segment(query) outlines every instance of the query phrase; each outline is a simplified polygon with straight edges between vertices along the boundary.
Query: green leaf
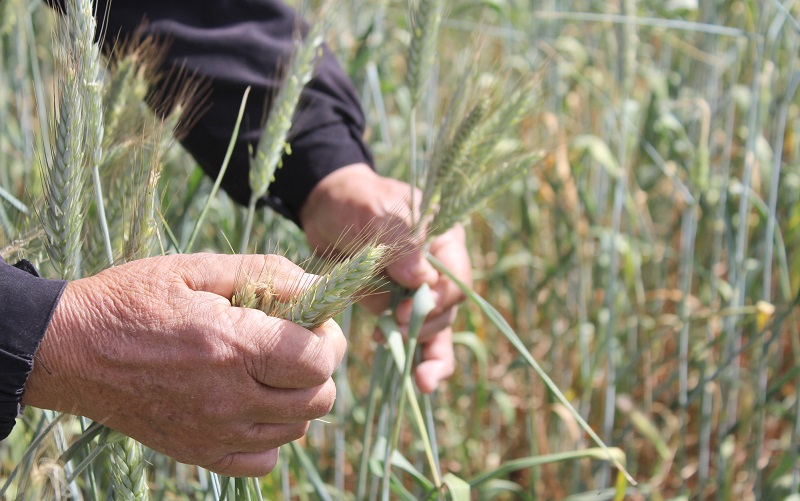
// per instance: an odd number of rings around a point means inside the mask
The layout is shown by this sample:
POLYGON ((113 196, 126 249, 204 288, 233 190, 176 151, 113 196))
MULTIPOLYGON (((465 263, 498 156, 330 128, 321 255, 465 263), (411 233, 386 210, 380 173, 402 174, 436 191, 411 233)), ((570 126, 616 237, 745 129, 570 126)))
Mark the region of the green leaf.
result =
POLYGON ((469 483, 452 473, 448 473, 443 476, 443 481, 449 490, 453 501, 470 501, 470 487, 469 483))
POLYGON ((319 499, 327 501, 332 501, 325 484, 313 463, 302 448, 294 442, 290 442, 290 446, 293 454, 297 457, 301 465, 313 487, 319 499))
POLYGON ((520 470, 552 463, 583 459, 610 460, 613 462, 618 462, 624 459, 625 455, 621 449, 615 448, 606 449, 602 448, 591 448, 582 450, 527 457, 519 459, 507 461, 498 467, 484 472, 476 476, 469 480, 469 486, 475 487, 494 478, 501 477, 505 477, 514 472, 520 470))
MULTIPOLYGON (((391 465, 397 467, 410 475, 424 490, 429 491, 435 489, 435 485, 428 479, 415 467, 408 460, 400 451, 394 449, 391 456, 391 465)), ((385 456, 387 441, 385 437, 379 437, 376 442, 372 455, 372 463, 373 473, 381 479, 383 476, 383 459, 385 456)))

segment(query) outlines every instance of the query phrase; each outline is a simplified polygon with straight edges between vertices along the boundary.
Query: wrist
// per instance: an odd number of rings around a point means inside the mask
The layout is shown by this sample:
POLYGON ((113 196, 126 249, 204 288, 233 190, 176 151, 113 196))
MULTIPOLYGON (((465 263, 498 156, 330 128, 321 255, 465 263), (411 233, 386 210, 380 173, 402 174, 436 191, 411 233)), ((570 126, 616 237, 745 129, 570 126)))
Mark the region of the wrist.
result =
POLYGON ((79 413, 80 401, 77 390, 82 372, 79 368, 82 364, 81 357, 86 351, 82 344, 84 340, 84 330, 83 321, 94 316, 87 308, 84 289, 86 285, 83 279, 68 283, 54 311, 43 338, 34 356, 33 368, 25 386, 22 404, 46 409, 75 413, 79 413))
POLYGON ((353 207, 362 197, 354 197, 354 189, 360 193, 369 189, 369 185, 381 177, 366 163, 356 163, 337 169, 322 179, 312 190, 309 194, 299 213, 300 223, 305 231, 314 223, 335 216, 340 220, 352 221, 351 216, 357 216, 359 211, 353 207), (329 214, 331 210, 337 211, 337 214, 329 214), (326 217, 319 218, 320 214, 326 217))

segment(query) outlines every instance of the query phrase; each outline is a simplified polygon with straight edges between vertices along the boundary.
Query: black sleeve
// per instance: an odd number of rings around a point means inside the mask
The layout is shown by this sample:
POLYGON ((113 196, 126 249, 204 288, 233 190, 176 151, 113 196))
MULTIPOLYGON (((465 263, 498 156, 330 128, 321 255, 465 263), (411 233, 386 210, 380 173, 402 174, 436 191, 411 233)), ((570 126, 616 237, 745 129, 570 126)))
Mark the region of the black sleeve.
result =
MULTIPOLYGON (((258 141, 270 98, 276 94, 280 82, 275 71, 286 64, 292 49, 292 36, 299 25, 295 12, 280 0, 113 0, 100 2, 98 20, 107 16, 106 45, 134 36, 150 36, 165 43, 166 52, 160 68, 163 75, 183 73, 196 74, 208 87, 207 108, 182 138, 182 143, 210 176, 216 177, 229 142, 243 95, 248 85, 252 87, 238 142, 222 186, 233 199, 245 205, 249 200, 249 157, 258 141)), ((311 189, 326 175, 342 166, 362 162, 372 166, 372 157, 362 138, 365 126, 364 116, 352 84, 326 46, 314 78, 304 94, 300 111, 290 134, 291 154, 285 156, 266 200, 275 209, 296 222, 298 213, 311 189)), ((165 95, 175 83, 169 78, 161 78, 155 90, 155 95, 165 95)))
POLYGON ((0 440, 5 439, 9 434, 15 423, 27 378, 32 370, 34 355, 45 333, 56 304, 66 285, 66 281, 48 280, 40 278, 31 264, 23 260, 12 267, 0 258, 0 440))

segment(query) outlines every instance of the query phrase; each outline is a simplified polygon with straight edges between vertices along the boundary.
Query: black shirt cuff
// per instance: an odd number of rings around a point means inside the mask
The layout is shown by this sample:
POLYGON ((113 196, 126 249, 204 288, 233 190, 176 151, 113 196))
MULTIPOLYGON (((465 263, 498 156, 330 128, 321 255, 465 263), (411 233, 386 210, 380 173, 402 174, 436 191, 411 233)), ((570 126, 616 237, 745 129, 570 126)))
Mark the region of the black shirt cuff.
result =
POLYGON ((0 258, 0 440, 5 439, 10 433, 15 423, 24 391, 24 387, 33 367, 34 355, 44 335, 58 301, 67 283, 66 281, 41 279, 31 264, 24 260, 12 267, 0 258))

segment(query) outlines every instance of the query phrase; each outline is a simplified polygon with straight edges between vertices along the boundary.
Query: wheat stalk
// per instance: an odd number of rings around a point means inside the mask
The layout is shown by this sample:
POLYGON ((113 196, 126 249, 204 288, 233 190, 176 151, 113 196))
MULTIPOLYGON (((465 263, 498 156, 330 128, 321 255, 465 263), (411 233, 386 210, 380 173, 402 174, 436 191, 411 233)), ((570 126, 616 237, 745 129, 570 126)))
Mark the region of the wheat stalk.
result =
MULTIPOLYGON (((66 72, 65 84, 57 130, 56 152, 48 181, 48 192, 54 193, 54 182, 62 182, 69 187, 65 199, 69 205, 59 206, 55 197, 48 206, 48 212, 61 211, 56 217, 48 219, 52 223, 67 221, 61 226, 68 231, 62 241, 66 244, 65 254, 54 261, 64 267, 63 278, 77 278, 80 269, 77 263, 82 225, 85 215, 85 200, 82 193, 87 171, 91 168, 95 182, 96 200, 109 265, 113 265, 113 254, 106 220, 99 169, 103 159, 104 116, 102 95, 103 85, 99 48, 94 42, 96 25, 91 0, 67 0, 67 23, 61 28, 69 33, 61 33, 68 46, 62 48, 62 63, 66 72)), ((126 438, 112 444, 110 457, 113 473, 115 498, 129 500, 143 500, 149 498, 141 445, 132 439, 126 438)), ((133 236, 139 247, 144 235, 153 225, 145 224, 133 236)), ((147 186, 154 193, 156 176, 147 186)), ((152 194, 146 191, 142 203, 147 203, 152 194)), ((140 224, 144 218, 134 217, 140 224)))

